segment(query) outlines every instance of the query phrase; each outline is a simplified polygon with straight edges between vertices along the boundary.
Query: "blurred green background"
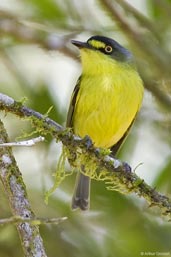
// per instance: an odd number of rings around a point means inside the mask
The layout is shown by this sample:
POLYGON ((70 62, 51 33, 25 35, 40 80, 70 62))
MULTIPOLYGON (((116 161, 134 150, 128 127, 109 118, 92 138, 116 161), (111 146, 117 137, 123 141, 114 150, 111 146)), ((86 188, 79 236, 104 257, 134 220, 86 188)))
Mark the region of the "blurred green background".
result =
MULTIPOLYGON (((134 168, 141 163, 134 172, 159 191, 170 196, 171 190, 171 103, 171 72, 169 64, 171 60, 170 54, 171 24, 171 0, 137 0, 124 1, 90 0, 86 1, 66 0, 44 0, 40 1, 32 0, 0 0, 0 91, 18 100, 27 97, 26 105, 42 113, 46 113, 51 106, 53 106, 49 116, 64 126, 70 96, 81 70, 77 50, 70 44, 70 39, 87 40, 91 35, 100 34, 113 38, 132 51, 135 56, 139 70, 145 82, 146 91, 142 108, 137 120, 118 157, 127 162, 134 168), (109 5, 113 6, 113 12, 109 5)), ((38 217, 59 217, 68 216, 67 220, 59 225, 42 225, 40 229, 48 256, 93 257, 134 257, 146 255, 161 256, 171 256, 171 224, 160 218, 159 210, 148 207, 147 203, 134 195, 126 196, 116 192, 108 191, 102 182, 92 181, 91 196, 91 210, 86 212, 71 211, 70 205, 74 184, 75 174, 68 176, 56 191, 50 198, 47 206, 44 202, 44 193, 54 184, 52 175, 55 171, 61 148, 61 144, 57 144, 48 137, 46 141, 31 148, 14 148, 15 156, 25 181, 29 197, 33 210, 38 217)), ((15 227, 11 225, 0 226, 0 257, 18 257, 23 256, 18 235, 15 227)), ((12 142, 24 134, 23 133, 32 131, 30 124, 9 114, 0 113, 12 142)), ((0 219, 11 216, 9 205, 1 184, 0 189, 0 219)))

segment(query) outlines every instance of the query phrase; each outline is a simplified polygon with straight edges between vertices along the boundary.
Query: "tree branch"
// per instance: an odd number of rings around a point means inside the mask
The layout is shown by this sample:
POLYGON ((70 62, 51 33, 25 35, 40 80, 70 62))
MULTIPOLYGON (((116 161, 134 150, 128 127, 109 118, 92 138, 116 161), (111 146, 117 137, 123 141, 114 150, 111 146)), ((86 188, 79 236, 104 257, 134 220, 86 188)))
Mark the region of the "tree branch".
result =
POLYGON ((32 121, 33 125, 37 128, 39 132, 41 131, 43 135, 49 134, 58 141, 60 140, 66 148, 69 160, 72 165, 78 168, 85 174, 96 180, 104 180, 107 186, 111 190, 118 190, 122 193, 127 193, 133 192, 139 196, 145 198, 148 202, 150 206, 156 206, 160 208, 162 214, 170 218, 171 218, 171 203, 170 199, 166 196, 159 193, 154 189, 147 184, 133 172, 131 172, 129 166, 125 163, 111 157, 93 146, 90 139, 86 138, 82 139, 75 135, 68 129, 63 128, 63 127, 54 121, 47 117, 25 106, 21 103, 14 100, 6 95, 0 94, 0 110, 4 110, 6 112, 10 112, 22 118, 28 118, 32 121))
MULTIPOLYGON (((39 229, 38 225, 33 224, 29 224, 25 219, 34 219, 35 216, 31 208, 27 195, 24 183, 20 172, 18 168, 15 160, 13 156, 11 148, 7 147, 0 147, 0 178, 2 182, 5 192, 9 200, 10 206, 11 206, 11 210, 14 216, 19 216, 24 220, 16 224, 17 229, 19 234, 25 256, 28 257, 36 257, 34 256, 46 257, 45 249, 44 248, 42 239, 39 233, 39 229)), ((0 143, 8 142, 8 137, 2 122, 0 120, 0 143)))
POLYGON ((21 42, 23 42, 40 45, 43 48, 49 50, 58 50, 62 53, 74 59, 77 59, 73 52, 68 48, 66 43, 67 43, 69 39, 75 35, 72 31, 69 35, 65 36, 58 36, 57 32, 49 29, 41 24, 36 23, 28 21, 25 21, 7 12, 0 10, 0 32, 4 35, 9 35, 18 40, 21 42))

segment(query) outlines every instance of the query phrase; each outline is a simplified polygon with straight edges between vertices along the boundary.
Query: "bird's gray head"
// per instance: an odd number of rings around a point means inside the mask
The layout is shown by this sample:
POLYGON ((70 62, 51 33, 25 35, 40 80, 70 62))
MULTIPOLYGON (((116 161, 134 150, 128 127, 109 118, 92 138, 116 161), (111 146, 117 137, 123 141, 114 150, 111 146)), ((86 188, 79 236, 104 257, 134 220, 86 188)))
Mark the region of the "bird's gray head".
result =
POLYGON ((109 56, 114 59, 121 62, 131 62, 133 58, 132 54, 125 48, 119 44, 119 43, 112 39, 107 37, 96 35, 98 36, 93 36, 86 41, 88 42, 83 42, 72 40, 72 43, 78 47, 81 48, 86 48, 91 49, 97 51, 99 51, 104 54, 109 56))

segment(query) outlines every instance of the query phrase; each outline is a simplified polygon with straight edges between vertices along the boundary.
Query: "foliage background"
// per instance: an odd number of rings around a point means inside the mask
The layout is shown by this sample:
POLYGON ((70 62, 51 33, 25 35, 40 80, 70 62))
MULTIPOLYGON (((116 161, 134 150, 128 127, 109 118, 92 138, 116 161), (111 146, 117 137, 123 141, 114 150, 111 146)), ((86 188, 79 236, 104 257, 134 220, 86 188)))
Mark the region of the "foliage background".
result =
MULTIPOLYGON (((171 92, 169 68, 170 52, 170 23, 171 0, 130 1, 131 9, 126 8, 123 1, 104 1, 44 0, 40 1, 32 0, 27 1, 15 0, 0 1, 0 72, 0 91, 19 100, 26 97, 28 106, 42 113, 46 113, 51 106, 53 106, 49 116, 59 123, 64 124, 71 93, 81 70, 78 60, 78 51, 70 44, 70 39, 75 38, 85 40, 93 34, 102 34, 114 38, 133 52, 136 57, 139 70, 145 81, 146 91, 142 109, 136 122, 127 140, 119 154, 119 158, 129 163, 134 168, 141 163, 135 172, 158 190, 169 195, 171 191, 170 173, 171 169, 170 155, 171 151, 171 119, 169 103, 171 92), (114 7, 134 30, 134 35, 131 34, 129 28, 122 27, 122 19, 116 18, 106 6, 106 2, 112 2, 114 7), (134 37, 138 34, 139 38, 134 37)), ((91 210, 84 213, 78 211, 72 212, 70 208, 71 198, 74 184, 75 174, 66 178, 58 190, 50 197, 48 207, 44 202, 44 192, 49 189, 53 182, 53 176, 60 151, 60 145, 47 138, 46 142, 31 148, 15 148, 14 153, 26 184, 32 207, 37 216, 46 217, 56 217, 67 216, 68 220, 58 226, 52 225, 41 225, 41 232, 48 256, 99 257, 141 256, 147 252, 163 255, 171 256, 171 224, 159 218, 158 210, 149 209, 147 203, 133 195, 126 196, 116 192, 107 191, 103 183, 93 181, 91 191, 91 210)), ((0 226, 0 257, 22 256, 22 251, 16 228, 11 225, 0 226)), ((11 115, 5 115, 1 113, 0 116, 3 120, 12 141, 32 131, 29 122, 22 121, 11 115)), ((5 194, 0 186, 0 219, 11 215, 5 194)))

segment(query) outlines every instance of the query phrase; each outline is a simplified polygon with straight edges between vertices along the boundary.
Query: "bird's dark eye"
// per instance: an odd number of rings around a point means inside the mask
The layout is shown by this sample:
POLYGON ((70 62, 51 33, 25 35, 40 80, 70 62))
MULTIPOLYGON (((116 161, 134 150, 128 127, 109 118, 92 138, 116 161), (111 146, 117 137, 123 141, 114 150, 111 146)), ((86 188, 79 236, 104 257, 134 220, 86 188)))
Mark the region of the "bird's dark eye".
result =
POLYGON ((111 53, 113 50, 113 48, 109 45, 108 44, 105 48, 105 52, 107 53, 111 53))

